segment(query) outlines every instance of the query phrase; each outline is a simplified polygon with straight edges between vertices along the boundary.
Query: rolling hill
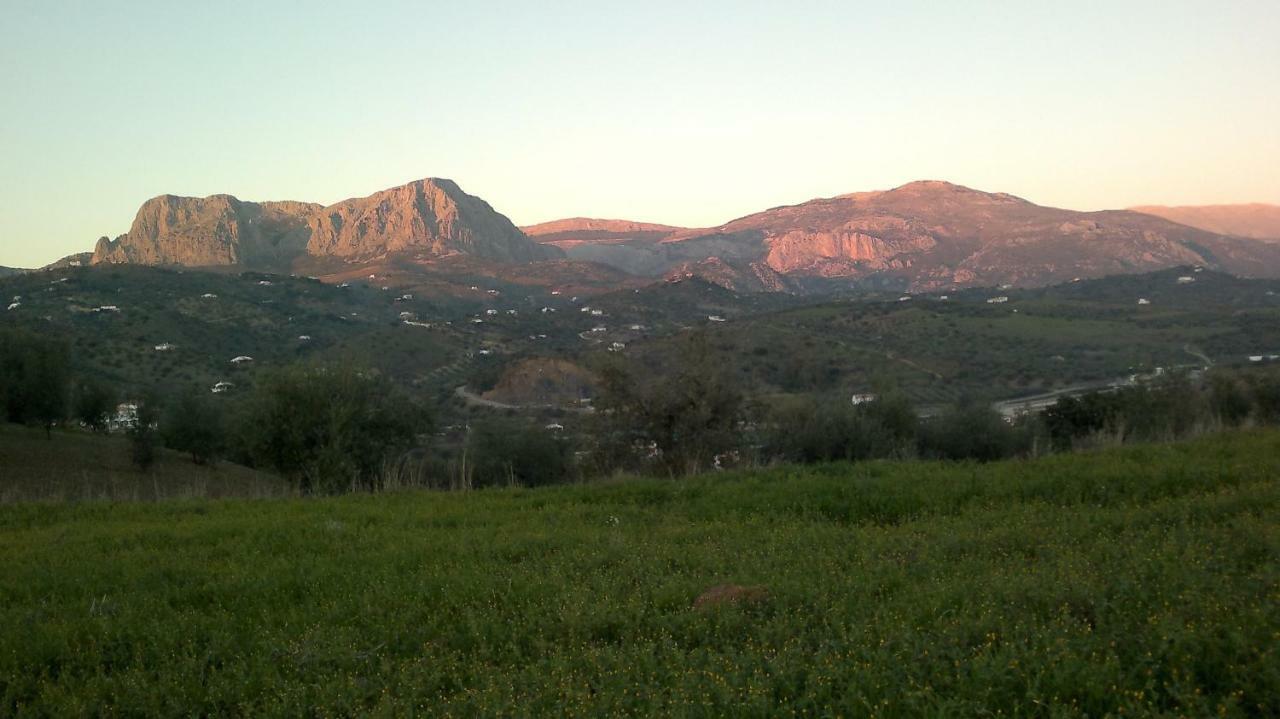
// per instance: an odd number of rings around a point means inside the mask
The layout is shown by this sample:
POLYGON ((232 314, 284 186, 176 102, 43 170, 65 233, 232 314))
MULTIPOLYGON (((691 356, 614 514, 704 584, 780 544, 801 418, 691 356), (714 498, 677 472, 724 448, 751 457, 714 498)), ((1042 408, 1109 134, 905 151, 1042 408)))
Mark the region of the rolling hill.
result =
POLYGON ((1134 211, 1157 216, 1178 223, 1215 233, 1256 239, 1280 241, 1280 206, 1259 203, 1245 204, 1193 206, 1142 206, 1129 208, 1134 211))

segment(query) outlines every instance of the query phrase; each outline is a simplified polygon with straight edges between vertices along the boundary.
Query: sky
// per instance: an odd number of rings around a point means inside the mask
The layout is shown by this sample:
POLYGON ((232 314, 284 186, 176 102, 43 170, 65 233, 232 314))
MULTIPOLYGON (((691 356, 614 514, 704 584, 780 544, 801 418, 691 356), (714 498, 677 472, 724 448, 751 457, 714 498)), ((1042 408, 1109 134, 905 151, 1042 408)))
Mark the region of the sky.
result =
POLYGON ((426 177, 449 177, 521 225, 571 216, 620 218, 704 227, 777 205, 931 178, 1018 195, 1041 204, 1089 211, 1145 204, 1280 203, 1280 1, 914 2, 691 0, 472 3, 394 0, 311 3, 265 0, 200 3, 142 0, 0 0, 0 265, 36 267, 127 231, 138 206, 151 196, 228 193, 247 200, 291 199, 330 203, 426 177))

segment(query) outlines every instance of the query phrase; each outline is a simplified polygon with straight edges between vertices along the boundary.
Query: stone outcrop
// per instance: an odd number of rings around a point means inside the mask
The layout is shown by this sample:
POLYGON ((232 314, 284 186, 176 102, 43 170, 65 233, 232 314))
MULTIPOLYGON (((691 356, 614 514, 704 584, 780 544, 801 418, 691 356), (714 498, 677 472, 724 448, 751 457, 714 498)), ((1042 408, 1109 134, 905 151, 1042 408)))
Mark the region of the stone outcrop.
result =
POLYGON ((289 259, 304 250, 306 242, 306 218, 321 206, 299 202, 245 202, 229 195, 218 195, 202 198, 163 195, 147 201, 139 210, 129 232, 113 240, 100 238, 93 252, 92 263, 131 263, 155 265, 175 264, 193 266, 256 264, 289 259))
POLYGON ((93 253, 92 262, 160 265, 268 267, 285 264, 303 254, 338 257, 347 260, 369 260, 404 251, 443 257, 458 254, 503 262, 518 263, 563 257, 562 251, 533 242, 485 201, 465 193, 451 180, 425 179, 362 198, 346 200, 327 207, 303 202, 245 202, 227 194, 198 198, 165 195, 148 200, 138 211, 130 231, 113 240, 100 238, 93 253))
POLYGON ((310 233, 307 249, 310 254, 351 259, 365 259, 391 253, 411 251, 443 256, 458 253, 505 262, 524 262, 562 257, 562 252, 536 244, 482 199, 466 194, 451 180, 430 178, 376 193, 367 197, 346 200, 324 208, 311 216, 308 223, 310 233))

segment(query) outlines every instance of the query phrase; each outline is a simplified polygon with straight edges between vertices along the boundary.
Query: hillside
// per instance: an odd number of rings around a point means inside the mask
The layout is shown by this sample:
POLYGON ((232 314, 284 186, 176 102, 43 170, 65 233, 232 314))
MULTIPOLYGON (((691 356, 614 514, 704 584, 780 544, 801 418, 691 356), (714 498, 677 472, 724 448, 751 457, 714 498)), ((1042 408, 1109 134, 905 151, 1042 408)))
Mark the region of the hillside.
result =
POLYGON ((1129 208, 1134 211, 1157 216, 1175 222, 1215 233, 1268 240, 1280 240, 1280 206, 1258 203, 1248 204, 1192 206, 1142 206, 1129 208))
POLYGON ((858 193, 770 209, 710 229, 677 231, 657 242, 606 243, 568 248, 569 256, 612 264, 632 272, 701 276, 736 290, 827 291, 856 284, 916 290, 936 290, 985 285, 1041 286, 1083 277, 1146 272, 1181 265, 1198 265, 1246 276, 1280 276, 1280 247, 1246 239, 1225 237, 1136 212, 1116 211, 1086 213, 1039 206, 1008 194, 983 192, 944 182, 915 182, 887 191, 858 193))
POLYGON ((531 263, 518 279, 488 272, 493 266, 457 256, 422 266, 406 258, 316 272, 326 280, 261 273, 108 265, 29 273, 0 280, 0 296, 21 298, 17 308, 0 314, 0 323, 67 340, 74 366, 129 393, 155 386, 169 392, 208 388, 222 380, 238 385, 229 399, 252 386, 258 373, 299 361, 353 360, 385 372, 398 385, 438 404, 446 420, 464 410, 451 404, 456 387, 467 383, 478 395, 502 385, 494 399, 515 404, 545 404, 550 396, 576 398, 585 382, 553 380, 565 390, 541 389, 542 378, 520 369, 527 358, 588 368, 603 358, 632 360, 654 372, 670 366, 687 331, 706 331, 719 365, 736 376, 738 388, 750 398, 786 394, 834 397, 891 383, 920 405, 944 404, 965 395, 996 400, 1087 384, 1105 383, 1164 367, 1203 366, 1203 355, 1220 364, 1242 363, 1251 355, 1280 353, 1280 281, 1243 279, 1187 268, 1069 283, 1042 289, 979 289, 916 295, 871 290, 835 295, 735 292, 699 278, 644 284, 602 271, 589 287, 556 285, 560 261, 531 263), (231 357, 253 356, 253 363, 232 365, 231 357))
POLYGON ((863 716, 1275 716, 1280 711, 1275 638, 1280 626, 1274 541, 1280 529, 1280 435, 1273 431, 987 465, 923 463, 846 464, 542 489, 356 496, 324 500, 0 507, 0 664, 5 708, 59 717, 107 706, 135 714, 355 715, 764 716, 799 714, 863 716))
POLYGON ((288 496, 295 494, 287 483, 279 477, 226 462, 211 467, 194 465, 188 455, 157 447, 155 462, 146 472, 136 469, 132 463, 128 441, 122 436, 102 436, 80 431, 55 431, 47 438, 44 431, 0 422, 0 465, 5 469, 0 475, 0 505, 21 502, 142 501, 222 498, 226 497, 255 498, 288 496))

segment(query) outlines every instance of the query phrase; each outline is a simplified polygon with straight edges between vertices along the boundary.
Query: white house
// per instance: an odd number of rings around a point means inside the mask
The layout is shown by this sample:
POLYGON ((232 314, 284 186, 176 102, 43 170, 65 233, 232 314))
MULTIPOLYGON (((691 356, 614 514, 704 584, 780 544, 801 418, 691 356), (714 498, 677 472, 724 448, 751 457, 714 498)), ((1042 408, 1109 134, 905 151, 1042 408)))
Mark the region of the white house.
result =
POLYGON ((1139 298, 1137 304, 1140 305, 1149 305, 1151 304, 1149 300, 1145 298, 1139 298))
POLYGON ((8 305, 7 310, 11 311, 21 307, 21 302, 13 302, 8 305))
POLYGON ((495 309, 489 309, 487 310, 486 311, 486 315, 492 316, 496 316, 499 312, 495 309))
POLYGON ((234 384, 226 381, 218 381, 211 389, 212 393, 219 394, 227 392, 234 387, 234 384))
POLYGON ((311 336, 307 335, 299 335, 297 339, 302 342, 308 342, 312 339, 311 336))
POLYGON ((1181 276, 1176 279, 1177 284, 1188 284, 1193 283, 1197 280, 1193 277, 1189 276, 1181 276))
POLYGON ((177 348, 176 346, 167 342, 158 344, 153 348, 157 351, 171 351, 177 348))
POLYGON ((216 299, 217 295, 213 293, 205 293, 201 295, 201 299, 216 299))
POLYGON ((725 322, 726 320, 722 316, 716 315, 710 315, 706 318, 712 322, 725 322))
POLYGON ((602 333, 607 331, 607 326, 596 326, 589 331, 592 333, 602 333))
POLYGON ((518 314, 517 310, 513 309, 508 309, 507 311, 506 309, 506 314, 513 316, 517 315, 518 314))
POLYGON ((626 347, 625 343, 614 341, 609 348, 609 351, 616 352, 622 351, 626 347))
POLYGON ((545 429, 549 431, 563 431, 565 427, 561 424, 557 423, 552 423, 545 425, 545 429))
POLYGON ((875 401, 877 399, 877 395, 872 393, 858 393, 851 396, 851 403, 854 405, 859 405, 875 401))
POLYGON ((260 286, 271 286, 273 283, 270 281, 266 280, 262 280, 257 283, 260 286))
POLYGON ((559 296, 562 292, 559 290, 552 290, 551 295, 555 296, 559 296))
POLYGON ((987 304, 1000 304, 1007 303, 1010 299, 1006 296, 998 296, 987 299, 987 304))
POLYGON ((230 362, 237 365, 248 363, 253 361, 252 357, 248 356, 240 355, 242 356, 237 356, 231 359, 230 362))
POLYGON ((119 312, 118 306, 112 305, 104 305, 94 309, 95 312, 119 312))
POLYGON ((905 295, 898 298, 898 301, 901 302, 911 301, 912 297, 908 295, 905 295))

